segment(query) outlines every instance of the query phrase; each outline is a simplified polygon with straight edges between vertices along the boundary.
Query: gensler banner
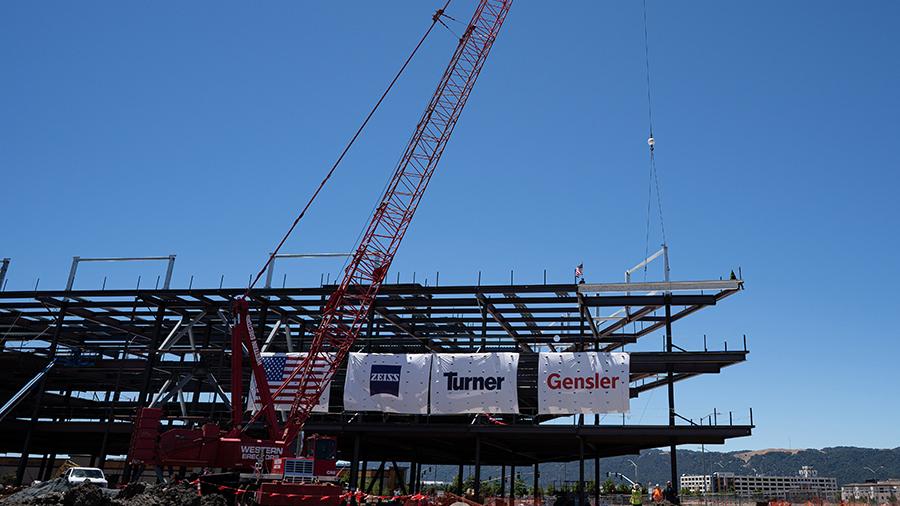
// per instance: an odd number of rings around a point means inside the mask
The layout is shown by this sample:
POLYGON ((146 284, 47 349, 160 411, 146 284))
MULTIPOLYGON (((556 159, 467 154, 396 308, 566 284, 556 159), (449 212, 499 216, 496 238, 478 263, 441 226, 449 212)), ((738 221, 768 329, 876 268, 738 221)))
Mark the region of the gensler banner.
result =
POLYGON ((348 411, 372 411, 414 414, 426 414, 428 409, 428 397, 429 375, 432 359, 430 354, 382 354, 350 353, 344 389, 344 409, 348 411))
POLYGON ((435 354, 431 374, 431 415, 470 413, 518 413, 517 381, 518 353, 475 353, 473 354, 435 354))
POLYGON ((572 352, 560 352, 558 353, 540 353, 538 371, 538 405, 540 414, 576 414, 619 413, 628 412, 630 395, 629 378, 630 356, 626 353, 572 352))

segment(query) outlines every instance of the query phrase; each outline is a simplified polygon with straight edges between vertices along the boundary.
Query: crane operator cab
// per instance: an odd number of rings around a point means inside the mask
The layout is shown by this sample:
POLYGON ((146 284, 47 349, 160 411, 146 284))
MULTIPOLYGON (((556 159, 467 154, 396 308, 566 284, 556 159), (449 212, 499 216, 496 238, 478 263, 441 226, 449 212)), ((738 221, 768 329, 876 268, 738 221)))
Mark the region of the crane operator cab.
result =
POLYGON ((305 438, 303 447, 298 457, 275 458, 272 468, 272 473, 286 482, 337 481, 336 465, 337 461, 337 442, 335 437, 314 434, 305 438))

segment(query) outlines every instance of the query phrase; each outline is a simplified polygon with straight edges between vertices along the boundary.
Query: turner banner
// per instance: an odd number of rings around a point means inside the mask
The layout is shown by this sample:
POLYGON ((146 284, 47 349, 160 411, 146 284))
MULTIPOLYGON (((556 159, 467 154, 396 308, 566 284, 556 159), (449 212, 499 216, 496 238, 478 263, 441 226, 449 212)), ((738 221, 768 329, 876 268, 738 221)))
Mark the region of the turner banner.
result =
MULTIPOLYGON (((271 393, 274 394, 277 389, 290 374, 296 366, 306 358, 307 353, 261 353, 262 364, 266 373, 266 377, 271 393)), ((289 411, 298 390, 300 376, 298 375, 281 393, 275 400, 275 410, 289 411)), ((255 377, 252 377, 249 389, 248 403, 248 409, 255 411, 259 410, 259 398, 255 377)), ((318 412, 328 412, 330 396, 330 385, 324 391, 313 411, 318 412)), ((327 369, 328 365, 323 356, 315 365, 313 374, 323 374, 327 369)))
POLYGON ((629 378, 630 356, 626 353, 572 352, 540 353, 538 369, 538 405, 540 414, 574 414, 623 413, 628 411, 630 395, 629 378))
POLYGON ((433 357, 429 354, 383 354, 349 353, 346 378, 344 388, 344 409, 348 411, 371 411, 413 414, 428 414, 428 397, 429 375, 433 357))
POLYGON ((518 353, 475 353, 473 354, 435 354, 431 374, 431 415, 470 413, 518 413, 517 383, 518 353))

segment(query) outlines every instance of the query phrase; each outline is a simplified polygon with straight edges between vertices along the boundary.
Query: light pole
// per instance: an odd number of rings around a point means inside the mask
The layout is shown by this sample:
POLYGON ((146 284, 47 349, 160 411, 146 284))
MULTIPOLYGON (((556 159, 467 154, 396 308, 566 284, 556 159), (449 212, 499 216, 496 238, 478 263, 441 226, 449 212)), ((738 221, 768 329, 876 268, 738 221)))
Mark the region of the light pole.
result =
MULTIPOLYGON (((864 469, 868 470, 873 473, 873 478, 877 483, 877 474, 876 469, 872 469, 872 468, 867 466, 863 466, 864 469)), ((880 470, 884 468, 883 464, 882 466, 877 467, 877 470, 880 470)))
POLYGON ((628 462, 632 464, 634 468, 634 476, 635 476, 634 480, 636 483, 640 483, 639 477, 638 474, 638 467, 636 463, 632 460, 628 459, 628 462))

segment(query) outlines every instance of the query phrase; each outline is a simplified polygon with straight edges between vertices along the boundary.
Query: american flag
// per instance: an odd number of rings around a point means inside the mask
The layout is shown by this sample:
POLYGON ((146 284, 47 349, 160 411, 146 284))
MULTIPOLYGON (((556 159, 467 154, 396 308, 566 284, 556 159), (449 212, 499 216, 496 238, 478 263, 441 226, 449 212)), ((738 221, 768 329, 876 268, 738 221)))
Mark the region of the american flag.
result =
MULTIPOLYGON (((307 353, 262 353, 261 357, 270 391, 273 395, 277 389, 288 377, 295 367, 301 363, 306 357, 307 353)), ((289 411, 292 403, 299 388, 300 375, 298 375, 281 393, 275 400, 275 410, 289 411)), ((260 408, 255 378, 252 377, 249 390, 248 407, 255 412, 260 408)), ((329 394, 330 388, 326 388, 313 411, 328 412, 329 394)), ((323 358, 319 358, 313 370, 314 374, 323 375, 329 366, 323 358)))
POLYGON ((575 277, 582 277, 583 275, 583 263, 580 263, 575 269, 575 277))

